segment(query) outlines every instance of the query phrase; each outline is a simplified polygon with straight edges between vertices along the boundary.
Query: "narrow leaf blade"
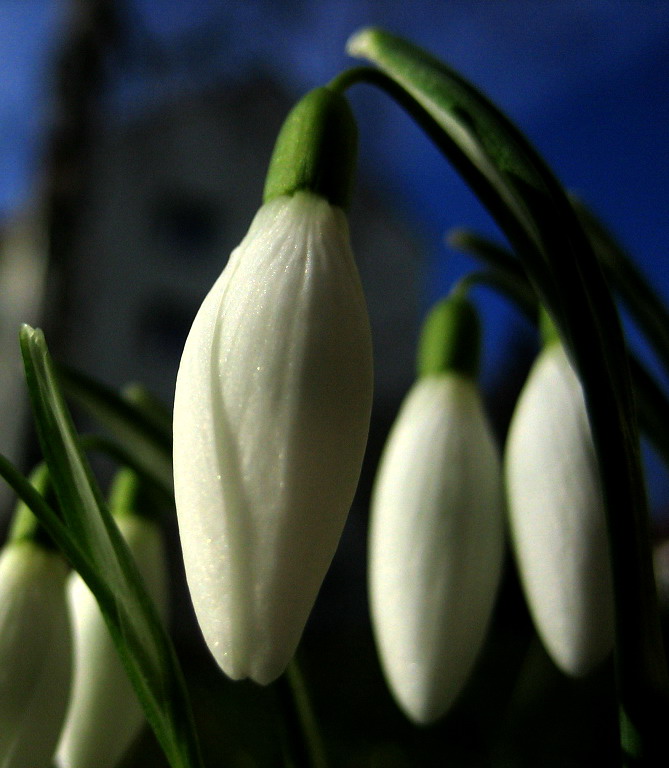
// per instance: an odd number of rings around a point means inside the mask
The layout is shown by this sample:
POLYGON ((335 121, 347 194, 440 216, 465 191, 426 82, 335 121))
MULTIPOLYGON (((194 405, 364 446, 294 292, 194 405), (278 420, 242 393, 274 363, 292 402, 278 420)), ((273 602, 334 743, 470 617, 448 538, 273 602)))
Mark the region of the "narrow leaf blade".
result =
POLYGON ((119 396, 116 392, 91 378, 70 368, 59 367, 59 375, 64 391, 112 434, 137 467, 164 488, 172 490, 171 427, 167 418, 158 404, 142 388, 132 388, 126 397, 119 396))
POLYGON ((50 522, 53 529, 62 532, 62 527, 68 530, 66 544, 74 566, 85 565, 81 573, 96 597, 122 660, 157 738, 173 768, 196 768, 201 765, 198 745, 182 674, 172 645, 144 588, 133 559, 107 508, 80 447, 77 434, 61 393, 59 383, 41 331, 24 326, 20 338, 29 392, 39 439, 63 517, 63 527, 50 522))

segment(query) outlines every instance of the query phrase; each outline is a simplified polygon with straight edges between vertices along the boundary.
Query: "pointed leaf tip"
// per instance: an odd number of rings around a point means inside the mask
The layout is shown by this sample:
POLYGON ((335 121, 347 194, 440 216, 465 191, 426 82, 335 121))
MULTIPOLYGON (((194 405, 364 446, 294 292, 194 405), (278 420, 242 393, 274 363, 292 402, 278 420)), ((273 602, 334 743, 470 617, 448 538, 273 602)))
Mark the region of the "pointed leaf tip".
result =
POLYGON ((30 342, 35 331, 33 327, 26 323, 20 325, 19 336, 20 343, 22 347, 26 344, 30 342))
POLYGON ((374 38, 378 31, 376 27, 365 27, 350 36, 346 44, 346 53, 353 57, 364 57, 373 45, 374 38))

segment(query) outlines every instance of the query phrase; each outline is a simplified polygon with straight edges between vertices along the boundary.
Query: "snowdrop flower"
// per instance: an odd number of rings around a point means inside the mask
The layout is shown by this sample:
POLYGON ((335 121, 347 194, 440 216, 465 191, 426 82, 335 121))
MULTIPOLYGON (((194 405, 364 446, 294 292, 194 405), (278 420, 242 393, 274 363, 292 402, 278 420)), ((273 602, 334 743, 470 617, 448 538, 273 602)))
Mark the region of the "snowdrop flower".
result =
POLYGON ((350 245, 344 205, 351 157, 354 148, 352 116, 342 95, 320 88, 307 96, 291 113, 277 143, 265 192, 266 201, 198 312, 185 345, 177 379, 174 409, 174 480, 180 534, 189 588, 201 630, 218 664, 233 679, 249 677, 264 685, 279 676, 292 656, 339 539, 356 488, 367 438, 372 394, 371 337, 364 298, 350 245))
MULTIPOLYGON (((138 735, 145 721, 145 716, 118 654, 96 600, 79 574, 73 572, 67 585, 74 632, 74 674, 71 698, 64 727, 57 747, 57 762, 60 768, 114 768, 138 735)), ((127 469, 117 475, 110 504, 120 530, 136 562, 148 593, 163 619, 167 612, 167 571, 161 532, 158 523, 136 512, 137 477, 127 469)))
POLYGON ((49 768, 65 714, 70 687, 71 661, 71 642, 69 620, 65 595, 65 582, 68 568, 60 554, 44 543, 35 521, 28 509, 20 505, 10 539, 0 554, 0 768, 49 768))
POLYGON ((604 509, 596 459, 581 386, 561 344, 553 332, 533 366, 515 409, 507 441, 505 467, 511 533, 520 577, 535 625, 545 647, 557 666, 570 676, 584 675, 607 656, 613 645, 613 597, 604 509))
POLYGON ((369 546, 369 594, 373 627, 385 677, 400 707, 415 723, 428 724, 444 714, 465 685, 483 644, 500 579, 503 556, 503 496, 499 455, 485 415, 474 377, 478 352, 478 325, 472 306, 463 299, 455 297, 438 304, 429 317, 422 336, 420 376, 403 403, 382 455, 372 499, 369 546))

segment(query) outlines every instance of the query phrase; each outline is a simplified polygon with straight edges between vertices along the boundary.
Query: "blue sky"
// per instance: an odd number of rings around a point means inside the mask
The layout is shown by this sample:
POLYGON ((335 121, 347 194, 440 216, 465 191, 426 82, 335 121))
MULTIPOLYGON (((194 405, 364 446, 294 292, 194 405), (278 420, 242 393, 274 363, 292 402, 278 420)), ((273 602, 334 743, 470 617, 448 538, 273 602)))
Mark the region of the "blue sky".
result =
MULTIPOLYGON (((306 89, 321 84, 350 62, 343 51, 348 34, 365 24, 378 23, 410 37, 453 64, 497 101, 533 139, 567 184, 580 190, 631 245, 641 237, 645 259, 657 260, 669 233, 669 225, 662 204, 666 166, 665 136, 669 107, 669 45, 669 2, 621 1, 463 0, 403 3, 386 1, 318 2, 223 2, 212 0, 119 0, 137 52, 148 38, 172 57, 162 72, 148 72, 132 59, 116 82, 113 106, 124 112, 167 97, 178 89, 237 77, 253 66, 270 71, 296 97, 306 89)), ((37 148, 43 138, 44 118, 49 102, 49 63, 62 25, 64 4, 49 0, 0 0, 0 52, 5 63, 0 81, 0 217, 28 195, 35 182, 37 148)), ((451 190, 453 183, 429 145, 394 107, 368 93, 354 93, 363 132, 363 164, 394 193, 395 189, 430 234, 456 224, 484 222, 475 204, 464 205, 451 190), (365 118, 376 126, 380 117, 387 127, 369 139, 365 132, 365 118), (372 103, 366 116, 364 101, 372 103)))
MULTIPOLYGON (((117 66, 106 106, 111 116, 124 117, 183 90, 234 80, 253 68, 269 71, 294 99, 353 63, 343 53, 347 37, 362 25, 377 24, 407 36, 456 67, 497 102, 531 138, 565 184, 587 200, 629 249, 662 294, 669 298, 669 269, 664 265, 669 233, 667 126, 669 122, 669 3, 658 0, 455 0, 396 2, 389 0, 333 0, 323 1, 117 0, 125 25, 125 60, 117 66), (163 66, 147 69, 143 54, 149 46, 163 55, 163 66)), ((358 86, 351 95, 361 129, 361 169, 367 180, 421 235, 426 251, 425 306, 442 294, 471 263, 443 246, 443 233, 455 226, 468 226, 495 235, 495 228, 483 210, 418 130, 386 98, 358 86)), ((50 100, 50 62, 64 22, 63 2, 52 0, 0 0, 0 53, 3 63, 0 79, 0 220, 29 198, 39 178, 39 157, 50 100)), ((510 335, 519 331, 512 314, 501 302, 482 301, 486 327, 486 376, 491 380, 510 335)))
MULTIPOLYGON (((566 184, 584 196, 657 277, 664 291, 669 282, 660 265, 669 233, 666 184, 666 128, 669 118, 669 45, 669 2, 636 1, 464 0, 398 3, 389 0, 308 2, 185 0, 120 0, 128 41, 126 66, 118 71, 109 105, 112 111, 123 115, 169 97, 179 90, 240 77, 251 67, 271 72, 295 98, 351 63, 343 53, 348 34, 365 24, 380 23, 415 40, 456 67, 488 93, 530 136, 566 184), (163 69, 146 71, 140 54, 148 42, 167 55, 163 69)), ((35 184, 50 94, 49 63, 64 20, 63 5, 52 0, 0 0, 0 52, 5 63, 0 81, 0 218, 29 196, 35 184)), ((488 219, 425 140, 396 107, 360 86, 352 95, 361 124, 363 169, 389 199, 398 201, 424 234, 429 245, 439 249, 443 232, 454 225, 468 225, 494 232, 488 219)), ((442 280, 428 280, 426 302, 442 290, 442 280)), ((436 273, 448 282, 461 265, 455 256, 451 267, 436 273)))

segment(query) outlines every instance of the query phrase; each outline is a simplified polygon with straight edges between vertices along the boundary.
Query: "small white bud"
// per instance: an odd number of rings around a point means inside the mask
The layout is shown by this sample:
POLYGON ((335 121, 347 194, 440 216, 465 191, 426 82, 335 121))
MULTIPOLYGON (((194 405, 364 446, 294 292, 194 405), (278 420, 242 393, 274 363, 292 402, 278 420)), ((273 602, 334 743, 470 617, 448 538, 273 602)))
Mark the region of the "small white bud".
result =
POLYGON ((558 667, 571 676, 584 675, 607 656, 613 645, 613 597, 605 517, 596 458, 580 383, 560 343, 555 341, 546 346, 535 362, 517 404, 509 431, 505 460, 505 469, 511 532, 521 581, 536 628, 548 652, 558 667))
POLYGON ((5 768, 49 768, 65 714, 70 687, 71 661, 71 642, 69 620, 65 595, 66 564, 59 554, 29 540, 18 540, 7 545, 0 555, 0 767, 5 768))
MULTIPOLYGON (((137 737, 145 721, 144 713, 118 654, 96 600, 79 574, 73 573, 69 579, 68 596, 73 620, 75 660, 72 693, 65 725, 57 748, 57 761, 60 768, 114 768, 137 737)), ((136 562, 147 591, 163 617, 167 611, 167 573, 161 532, 157 523, 134 514, 126 514, 117 518, 117 523, 136 562)))
POLYGON ((373 492, 369 548, 369 593, 373 626, 384 674, 397 702, 412 721, 426 725, 444 714, 464 687, 484 641, 499 583, 503 556, 503 499, 500 460, 473 378, 449 372, 420 378, 406 397, 385 448, 373 492))

